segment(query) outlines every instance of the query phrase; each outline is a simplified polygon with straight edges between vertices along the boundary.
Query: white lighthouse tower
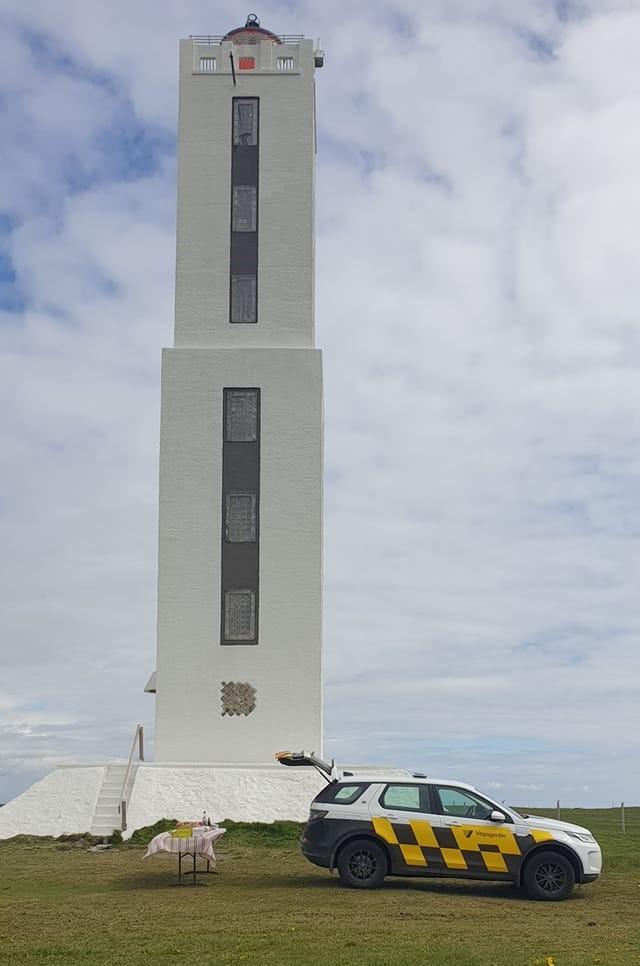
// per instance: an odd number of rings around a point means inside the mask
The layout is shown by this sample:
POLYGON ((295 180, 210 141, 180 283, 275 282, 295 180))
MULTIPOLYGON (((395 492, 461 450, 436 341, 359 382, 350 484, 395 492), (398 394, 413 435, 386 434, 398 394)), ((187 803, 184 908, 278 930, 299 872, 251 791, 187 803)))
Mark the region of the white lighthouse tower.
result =
POLYGON ((322 395, 321 352, 314 348, 314 174, 315 158, 314 71, 323 58, 310 41, 298 36, 275 36, 251 16, 245 25, 221 37, 195 37, 181 41, 175 342, 163 357, 160 470, 159 575, 155 763, 204 763, 235 767, 272 765, 274 754, 284 748, 321 748, 322 480, 322 395))

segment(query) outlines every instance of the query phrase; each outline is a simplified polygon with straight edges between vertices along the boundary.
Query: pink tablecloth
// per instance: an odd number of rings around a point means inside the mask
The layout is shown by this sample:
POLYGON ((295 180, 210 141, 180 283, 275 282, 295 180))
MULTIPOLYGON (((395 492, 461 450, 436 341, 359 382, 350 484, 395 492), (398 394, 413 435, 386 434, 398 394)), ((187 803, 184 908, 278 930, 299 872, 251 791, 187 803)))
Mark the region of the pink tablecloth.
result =
POLYGON ((173 838, 170 832, 163 832, 153 838, 149 844, 144 858, 161 852, 178 853, 195 852, 205 859, 216 861, 213 845, 225 834, 226 829, 218 827, 205 828, 195 836, 183 838, 173 838))

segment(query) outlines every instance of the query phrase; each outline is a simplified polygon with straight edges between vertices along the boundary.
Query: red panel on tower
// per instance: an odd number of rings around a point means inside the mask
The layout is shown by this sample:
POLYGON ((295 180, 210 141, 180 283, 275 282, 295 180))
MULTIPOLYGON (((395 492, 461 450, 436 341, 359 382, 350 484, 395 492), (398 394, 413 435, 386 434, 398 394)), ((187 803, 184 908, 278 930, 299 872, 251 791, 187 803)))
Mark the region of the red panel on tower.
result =
POLYGON ((255 69, 255 57, 239 57, 239 70, 251 70, 255 69))

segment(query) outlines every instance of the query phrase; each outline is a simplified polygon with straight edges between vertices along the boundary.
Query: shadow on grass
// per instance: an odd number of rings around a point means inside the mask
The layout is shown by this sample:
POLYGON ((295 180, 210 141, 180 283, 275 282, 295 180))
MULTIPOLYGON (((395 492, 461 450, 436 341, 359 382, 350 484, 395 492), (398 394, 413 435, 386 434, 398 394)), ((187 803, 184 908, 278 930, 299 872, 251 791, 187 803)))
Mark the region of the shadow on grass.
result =
MULTIPOLYGON (((507 900, 517 903, 534 904, 523 890, 510 883, 498 883, 475 880, 470 881, 443 879, 388 877, 380 889, 374 891, 381 895, 408 893, 439 897, 456 896, 488 901, 507 900)), ((223 870, 214 875, 197 875, 197 886, 209 886, 213 888, 221 888, 230 893, 255 888, 265 892, 277 891, 306 892, 319 894, 326 892, 365 893, 370 890, 353 890, 341 884, 336 876, 302 876, 256 873, 255 879, 226 877, 223 870)), ((154 874, 122 877, 113 881, 114 891, 160 890, 177 887, 178 883, 177 874, 167 869, 154 874)), ((576 888, 567 901, 575 901, 583 898, 583 890, 576 888)), ((193 888, 188 879, 181 884, 185 888, 193 888)))
MULTIPOLYGON (((379 894, 388 893, 392 894, 405 893, 445 896, 454 895, 485 899, 510 899, 516 901, 530 901, 524 893, 511 884, 482 882, 478 881, 466 882, 462 880, 446 881, 436 879, 388 877, 379 889, 373 890, 379 894)), ((299 878, 280 876, 275 876, 264 882, 265 888, 280 889, 293 888, 320 891, 336 891, 348 893, 365 893, 371 890, 358 890, 342 885, 337 877, 320 878, 320 877, 299 878)))
MULTIPOLYGON (((178 881, 177 870, 166 869, 153 873, 138 874, 132 873, 128 875, 111 879, 110 887, 115 892, 138 891, 160 891, 166 889, 172 889, 179 886, 183 888, 193 888, 192 873, 183 873, 182 882, 178 881)), ((223 881, 224 877, 219 873, 197 873, 196 880, 196 887, 212 885, 217 882, 223 881)), ((227 887, 235 887, 235 880, 228 879, 226 883, 227 887)))

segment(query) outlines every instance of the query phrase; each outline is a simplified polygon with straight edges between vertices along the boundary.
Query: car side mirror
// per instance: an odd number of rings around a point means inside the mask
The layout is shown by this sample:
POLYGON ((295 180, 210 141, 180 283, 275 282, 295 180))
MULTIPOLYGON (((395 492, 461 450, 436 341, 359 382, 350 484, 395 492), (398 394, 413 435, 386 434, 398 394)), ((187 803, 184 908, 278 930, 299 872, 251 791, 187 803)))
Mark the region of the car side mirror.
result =
POLYGON ((490 821, 498 823, 502 823, 506 821, 506 815, 502 812, 498 810, 493 810, 489 817, 490 821))

